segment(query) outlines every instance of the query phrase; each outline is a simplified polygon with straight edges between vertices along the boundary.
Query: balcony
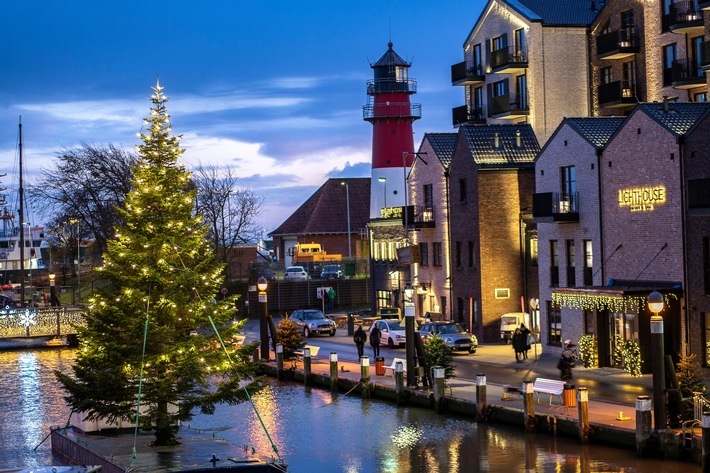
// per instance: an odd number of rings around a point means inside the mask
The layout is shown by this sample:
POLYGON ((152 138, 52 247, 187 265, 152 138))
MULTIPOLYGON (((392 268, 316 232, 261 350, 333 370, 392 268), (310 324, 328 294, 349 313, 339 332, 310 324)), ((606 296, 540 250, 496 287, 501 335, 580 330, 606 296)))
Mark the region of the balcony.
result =
POLYGON ((400 93, 415 94, 417 91, 417 83, 415 79, 399 80, 387 78, 388 79, 373 79, 367 81, 367 95, 374 95, 380 93, 400 93))
POLYGON ((421 104, 411 104, 407 102, 396 103, 390 102, 384 103, 373 103, 363 106, 363 116, 364 120, 371 121, 382 118, 408 118, 414 120, 421 118, 421 104))
POLYGON ((458 63, 451 66, 451 81, 453 86, 464 86, 473 85, 485 82, 485 74, 481 64, 475 64, 470 68, 465 60, 464 62, 458 63))
POLYGON ((533 196, 533 218, 536 223, 575 223, 579 222, 578 202, 578 193, 569 194, 565 193, 560 193, 549 192, 545 193, 535 193, 533 196))
POLYGON ((491 68, 493 73, 515 74, 523 74, 528 68, 528 60, 526 52, 522 51, 516 51, 511 47, 491 51, 490 62, 491 68))
POLYGON ((669 13, 667 16, 667 26, 670 31, 677 34, 702 34, 704 30, 703 17, 702 11, 696 7, 695 0, 676 1, 669 6, 669 13))
POLYGON ((530 115, 527 99, 525 96, 519 98, 514 94, 506 94, 500 96, 492 97, 490 106, 491 108, 491 117, 499 119, 511 119, 524 118, 530 115))
POLYGON ((622 29, 601 35, 596 38, 597 52, 598 59, 603 59, 612 60, 621 59, 632 56, 639 53, 638 37, 629 29, 622 29))
POLYGON ((614 82, 599 85, 597 90, 598 106, 601 108, 630 108, 636 105, 638 101, 635 89, 635 84, 630 81, 614 81, 614 82))
POLYGON ((710 70, 710 41, 704 41, 701 46, 701 66, 703 70, 710 70))
POLYGON ((486 124, 486 117, 484 111, 479 108, 475 108, 469 112, 467 105, 452 108, 452 118, 454 127, 464 124, 486 124))
POLYGON ((701 10, 710 10, 710 0, 698 0, 698 8, 701 10))
POLYGON ((418 229, 425 228, 435 228, 436 225, 434 209, 430 206, 412 205, 407 206, 406 222, 404 218, 405 214, 403 212, 403 226, 407 226, 410 228, 418 229))
POLYGON ((705 73, 702 67, 699 65, 697 60, 692 60, 681 59, 673 61, 671 69, 671 85, 676 89, 689 89, 699 87, 705 85, 706 83, 705 73))

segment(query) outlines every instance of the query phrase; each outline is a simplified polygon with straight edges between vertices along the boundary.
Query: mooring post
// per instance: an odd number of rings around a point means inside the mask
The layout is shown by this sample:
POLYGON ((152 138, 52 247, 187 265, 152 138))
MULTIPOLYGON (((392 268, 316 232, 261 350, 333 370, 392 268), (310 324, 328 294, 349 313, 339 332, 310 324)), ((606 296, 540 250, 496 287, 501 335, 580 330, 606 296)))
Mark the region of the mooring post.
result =
POLYGON ((702 414, 702 469, 703 473, 707 473, 710 472, 710 411, 704 411, 702 414))
POLYGON ((395 363, 395 374, 394 372, 395 382, 396 402, 398 406, 403 402, 404 388, 405 387, 404 380, 404 367, 403 362, 399 361, 395 363))
POLYGON ((589 439, 589 424, 588 401, 588 392, 586 387, 580 387, 577 391, 577 399, 579 422, 579 432, 581 443, 587 443, 589 439))
POLYGON ((525 426, 527 431, 535 431, 535 418, 534 399, 533 380, 524 380, 523 383, 522 388, 524 399, 524 418, 525 426))
POLYGON ((277 379, 281 380, 282 379, 283 369, 283 345, 279 344, 277 344, 275 348, 276 355, 277 373, 277 379))
POLYGON ((476 374, 476 418, 478 422, 484 420, 483 411, 484 406, 487 404, 487 398, 486 375, 484 374, 476 374))
POLYGON ((443 409, 443 403, 445 395, 445 369, 440 366, 432 366, 433 378, 433 392, 435 412, 440 413, 443 409))
POLYGON ((332 392, 338 392, 338 356, 336 352, 331 352, 329 357, 330 361, 330 367, 331 389, 332 392))
POLYGON ((636 448, 638 456, 644 456, 647 452, 647 443, 651 434, 651 398, 648 396, 638 396, 636 402, 636 448))
POLYGON ((361 380, 368 382, 370 381, 370 367, 369 358, 368 356, 364 356, 360 358, 361 376, 361 380))
POLYGON ((311 383, 311 361, 312 363, 311 355, 311 351, 309 347, 304 347, 303 352, 304 376, 304 385, 308 387, 311 383))

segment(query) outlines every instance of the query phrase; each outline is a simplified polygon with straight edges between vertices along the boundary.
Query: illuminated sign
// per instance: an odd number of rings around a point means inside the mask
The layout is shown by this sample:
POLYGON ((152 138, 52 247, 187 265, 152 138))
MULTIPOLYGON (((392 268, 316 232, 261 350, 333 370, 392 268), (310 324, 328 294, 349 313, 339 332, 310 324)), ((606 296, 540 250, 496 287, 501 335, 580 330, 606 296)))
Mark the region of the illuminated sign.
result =
POLYGON ((380 208, 381 218, 402 218, 402 207, 385 207, 387 208, 380 208))
POLYGON ((654 205, 664 204, 666 200, 666 190, 664 186, 657 186, 653 187, 641 187, 618 190, 618 202, 620 207, 629 207, 631 212, 651 211, 654 210, 654 205))

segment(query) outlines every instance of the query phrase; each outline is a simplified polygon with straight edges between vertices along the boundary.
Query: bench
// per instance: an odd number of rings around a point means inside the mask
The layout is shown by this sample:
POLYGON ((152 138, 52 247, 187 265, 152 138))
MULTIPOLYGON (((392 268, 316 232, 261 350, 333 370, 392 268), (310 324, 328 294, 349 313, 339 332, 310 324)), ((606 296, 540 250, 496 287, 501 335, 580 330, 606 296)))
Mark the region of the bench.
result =
POLYGON ((534 382, 533 389, 534 393, 538 394, 538 402, 539 400, 539 393, 548 394, 550 406, 552 403, 551 399, 553 395, 559 396, 562 403, 564 403, 562 397, 564 389, 565 382, 560 380, 547 379, 543 378, 536 378, 534 382))
POLYGON ((302 361, 304 356, 304 351, 305 347, 310 349, 310 354, 312 358, 318 356, 318 355, 320 348, 319 346, 305 345, 303 348, 295 351, 294 352, 296 359, 302 361))
POLYGON ((391 376, 394 376, 396 371, 396 364, 401 361, 403 368, 403 370, 406 376, 407 367, 406 360, 401 358, 394 358, 390 366, 385 366, 385 375, 388 375, 388 372, 391 372, 391 376))

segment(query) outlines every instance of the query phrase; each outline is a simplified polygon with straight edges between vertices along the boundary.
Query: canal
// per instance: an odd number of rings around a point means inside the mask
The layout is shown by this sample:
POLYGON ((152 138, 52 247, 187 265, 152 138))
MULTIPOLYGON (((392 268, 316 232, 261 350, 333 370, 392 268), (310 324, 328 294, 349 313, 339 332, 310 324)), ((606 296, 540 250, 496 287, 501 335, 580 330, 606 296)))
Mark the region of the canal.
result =
MULTIPOLYGON (((319 389, 306 389, 301 384, 279 383, 275 381, 266 392, 254 399, 263 422, 282 459, 288 463, 290 472, 433 472, 480 471, 499 472, 524 471, 547 472, 633 472, 656 471, 686 473, 699 472, 700 468, 690 464, 654 459, 638 459, 632 451, 594 445, 585 447, 573 440, 551 438, 545 434, 525 435, 522 430, 496 425, 477 424, 466 418, 439 415, 430 410, 418 408, 398 408, 392 404, 376 400, 363 401, 356 396, 331 396, 330 392, 319 389)), ((62 399, 63 393, 53 375, 55 369, 69 372, 75 350, 65 349, 0 352, 0 469, 65 464, 53 455, 48 441, 42 442, 52 425, 65 425, 69 412, 62 399)), ((213 416, 199 415, 189 422, 190 426, 233 443, 266 454, 272 451, 269 440, 249 404, 234 406, 221 405, 213 416)))

